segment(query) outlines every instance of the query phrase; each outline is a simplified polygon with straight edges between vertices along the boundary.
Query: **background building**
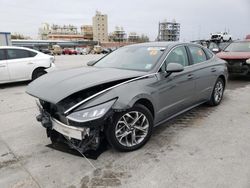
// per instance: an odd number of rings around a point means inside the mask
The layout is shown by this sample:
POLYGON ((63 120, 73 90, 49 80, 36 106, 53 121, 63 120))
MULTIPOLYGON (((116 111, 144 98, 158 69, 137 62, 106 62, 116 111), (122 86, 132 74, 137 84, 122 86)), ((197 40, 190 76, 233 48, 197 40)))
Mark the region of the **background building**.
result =
POLYGON ((84 37, 84 39, 91 40, 93 40, 93 29, 92 25, 84 25, 82 26, 81 27, 81 33, 84 37))
POLYGON ((175 20, 171 21, 173 22, 169 22, 166 20, 164 21, 159 23, 158 35, 157 40, 160 41, 179 41, 180 33, 180 25, 178 22, 177 24, 175 20))
POLYGON ((40 39, 45 40, 60 40, 73 41, 84 40, 84 35, 83 35, 80 33, 78 33, 77 27, 72 25, 62 25, 64 26, 56 25, 54 24, 50 26, 48 23, 44 23, 40 29, 39 28, 39 33, 40 39))
POLYGON ((101 12, 97 11, 96 10, 96 14, 93 18, 93 39, 94 41, 103 42, 108 42, 108 26, 107 15, 101 14, 101 12))
POLYGON ((41 27, 39 29, 39 33, 38 31, 39 38, 43 40, 47 40, 48 39, 48 35, 50 32, 50 25, 47 23, 43 23, 41 27))
POLYGON ((123 28, 124 27, 120 27, 116 26, 114 31, 109 35, 109 41, 114 42, 123 42, 127 41, 127 36, 123 28))
POLYGON ((7 46, 12 45, 11 42, 11 33, 9 32, 0 32, 0 46, 7 46))
POLYGON ((131 42, 138 42, 140 38, 140 36, 135 32, 130 32, 128 37, 128 41, 131 42))

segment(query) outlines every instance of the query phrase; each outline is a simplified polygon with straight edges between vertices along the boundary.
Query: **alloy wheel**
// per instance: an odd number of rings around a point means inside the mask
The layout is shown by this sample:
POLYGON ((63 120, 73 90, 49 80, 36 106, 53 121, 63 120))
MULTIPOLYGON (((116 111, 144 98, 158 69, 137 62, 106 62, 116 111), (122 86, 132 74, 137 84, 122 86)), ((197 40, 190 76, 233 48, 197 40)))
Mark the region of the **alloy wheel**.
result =
POLYGON ((149 130, 149 121, 146 116, 142 113, 137 111, 132 111, 125 114, 120 118, 115 127, 115 136, 118 142, 122 145, 128 147, 132 147, 141 143, 145 139, 148 134, 149 130))
POLYGON ((224 87, 222 82, 218 81, 220 82, 217 82, 215 87, 214 94, 214 99, 216 103, 219 103, 221 100, 223 96, 224 87))

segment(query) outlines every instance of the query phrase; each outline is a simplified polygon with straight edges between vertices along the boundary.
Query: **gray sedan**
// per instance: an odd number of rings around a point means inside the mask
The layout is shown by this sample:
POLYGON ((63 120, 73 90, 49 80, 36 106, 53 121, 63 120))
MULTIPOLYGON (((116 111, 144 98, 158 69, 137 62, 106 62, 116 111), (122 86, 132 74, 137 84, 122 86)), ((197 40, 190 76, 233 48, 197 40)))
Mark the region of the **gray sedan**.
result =
POLYGON ((161 124, 203 103, 208 103, 213 106, 220 104, 227 81, 228 74, 227 69, 226 62, 218 58, 209 50, 199 45, 186 43, 156 42, 131 45, 123 47, 109 54, 96 62, 88 62, 89 67, 53 72, 39 78, 31 83, 27 89, 27 93, 39 99, 38 104, 40 110, 40 114, 37 118, 47 130, 47 134, 51 139, 53 143, 62 141, 68 144, 82 153, 88 150, 97 150, 103 140, 106 139, 112 147, 120 151, 130 151, 135 150, 143 146, 149 139, 153 131, 153 127, 161 124))

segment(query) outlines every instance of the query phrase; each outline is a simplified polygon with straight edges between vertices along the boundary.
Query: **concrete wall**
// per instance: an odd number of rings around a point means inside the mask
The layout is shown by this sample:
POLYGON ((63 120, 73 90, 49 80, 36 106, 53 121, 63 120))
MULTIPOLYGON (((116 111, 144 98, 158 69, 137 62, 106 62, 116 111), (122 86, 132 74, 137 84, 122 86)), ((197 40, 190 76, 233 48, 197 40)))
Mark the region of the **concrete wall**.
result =
POLYGON ((0 32, 0 46, 8 46, 12 45, 11 40, 11 33, 5 32, 0 32))

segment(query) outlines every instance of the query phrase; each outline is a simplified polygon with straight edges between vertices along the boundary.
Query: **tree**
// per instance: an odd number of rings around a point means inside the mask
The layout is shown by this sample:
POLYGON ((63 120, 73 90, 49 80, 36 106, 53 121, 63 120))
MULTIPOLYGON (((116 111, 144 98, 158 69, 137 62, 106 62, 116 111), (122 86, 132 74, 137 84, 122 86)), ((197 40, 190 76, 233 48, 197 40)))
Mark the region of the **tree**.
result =
POLYGON ((149 37, 147 35, 143 34, 139 37, 139 40, 137 41, 142 42, 149 42, 149 37))

